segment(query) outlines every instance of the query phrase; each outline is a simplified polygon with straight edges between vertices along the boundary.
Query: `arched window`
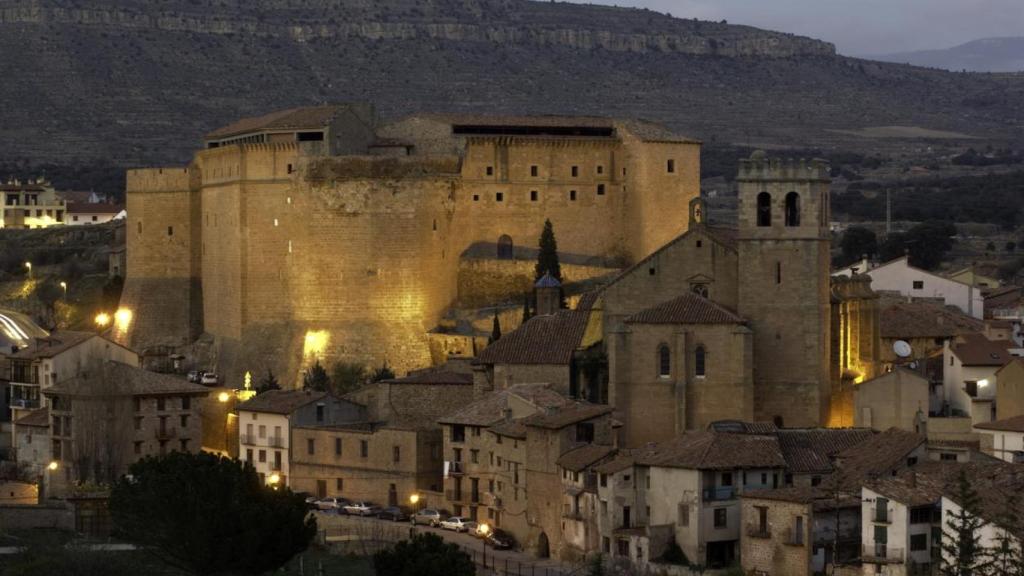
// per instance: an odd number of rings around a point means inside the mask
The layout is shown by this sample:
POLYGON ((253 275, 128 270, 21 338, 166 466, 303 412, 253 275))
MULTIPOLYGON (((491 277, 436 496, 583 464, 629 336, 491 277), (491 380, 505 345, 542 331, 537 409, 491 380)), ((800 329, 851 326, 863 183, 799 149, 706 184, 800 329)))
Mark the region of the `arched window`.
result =
POLYGON ((658 376, 664 378, 670 377, 671 373, 671 356, 669 347, 663 344, 658 347, 658 376))
POLYGON ((771 195, 767 192, 760 192, 757 197, 757 211, 756 216, 757 222, 757 226, 762 227, 770 227, 772 218, 771 215, 771 195))
POLYGON ((695 350, 694 362, 695 370, 695 376, 702 377, 706 375, 706 350, 702 345, 698 345, 695 350))
POLYGON ((509 260, 513 258, 514 252, 513 239, 508 235, 503 235, 499 237, 497 245, 497 258, 503 260, 509 260))
POLYGON ((800 226, 800 196, 795 192, 789 192, 785 198, 785 226, 790 227, 796 227, 800 226))

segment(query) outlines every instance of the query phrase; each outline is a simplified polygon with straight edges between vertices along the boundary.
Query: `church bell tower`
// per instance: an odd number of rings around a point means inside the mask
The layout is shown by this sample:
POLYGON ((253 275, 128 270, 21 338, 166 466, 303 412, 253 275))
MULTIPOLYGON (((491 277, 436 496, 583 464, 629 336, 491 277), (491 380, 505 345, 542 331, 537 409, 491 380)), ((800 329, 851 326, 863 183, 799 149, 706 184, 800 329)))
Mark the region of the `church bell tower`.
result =
POLYGON ((830 342, 830 315, 829 166, 824 160, 771 160, 760 151, 741 163, 738 176, 739 212, 738 234, 739 274, 738 313, 750 322, 754 335, 754 419, 788 427, 826 425, 829 408, 830 380, 829 358, 830 342))

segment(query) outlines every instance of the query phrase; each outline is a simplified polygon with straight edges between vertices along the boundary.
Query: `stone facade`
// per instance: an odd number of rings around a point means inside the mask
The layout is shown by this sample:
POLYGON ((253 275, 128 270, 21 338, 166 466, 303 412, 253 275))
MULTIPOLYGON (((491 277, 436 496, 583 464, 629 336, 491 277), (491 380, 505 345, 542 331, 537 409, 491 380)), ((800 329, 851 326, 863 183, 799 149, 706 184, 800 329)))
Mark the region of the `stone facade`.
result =
POLYGON ((744 571, 773 576, 811 576, 811 549, 810 542, 813 513, 811 504, 773 500, 764 500, 753 497, 743 497, 742 502, 742 517, 746 523, 741 534, 741 558, 744 571), (801 529, 796 531, 798 521, 801 529))
POLYGON ((850 427, 855 420, 853 402, 858 384, 873 378, 879 373, 882 356, 880 331, 879 298, 870 288, 870 277, 863 275, 854 275, 850 277, 839 276, 831 278, 831 341, 830 345, 832 386, 830 412, 827 424, 832 427, 850 427))
MULTIPOLYGON (((406 144, 363 149, 362 156, 324 156, 304 142, 279 138, 256 143, 232 143, 199 151, 188 168, 134 170, 128 175, 128 275, 123 299, 138 320, 122 338, 142 348, 156 344, 185 345, 203 331, 217 337, 218 369, 230 379, 269 366, 278 374, 299 374, 302 363, 291 358, 344 359, 378 365, 386 359, 399 370, 431 363, 426 334, 457 296, 460 254, 476 242, 534 244, 547 217, 555 224, 561 251, 601 258, 639 259, 686 228, 686 219, 671 207, 683 205, 699 193, 699 144, 661 132, 655 137, 640 137, 633 124, 607 120, 586 120, 584 137, 549 132, 551 119, 498 119, 419 116, 377 129, 379 138, 406 144), (510 123, 537 133, 508 136, 510 123), (597 234, 589 223, 607 222, 597 234), (457 131, 468 122, 481 130, 457 131)), ((581 124, 577 119, 564 119, 571 127, 581 124)))
POLYGON ((883 431, 893 427, 908 431, 916 431, 922 420, 927 420, 929 401, 929 384, 928 380, 909 370, 899 368, 893 371, 857 385, 854 390, 853 426, 883 431))

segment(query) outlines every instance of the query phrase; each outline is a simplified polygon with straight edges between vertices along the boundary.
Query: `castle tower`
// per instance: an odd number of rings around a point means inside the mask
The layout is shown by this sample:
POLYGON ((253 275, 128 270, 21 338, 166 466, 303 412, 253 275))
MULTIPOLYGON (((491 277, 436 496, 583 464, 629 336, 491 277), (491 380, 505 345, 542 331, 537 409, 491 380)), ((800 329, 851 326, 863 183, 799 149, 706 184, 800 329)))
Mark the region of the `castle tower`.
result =
POLYGON ((790 427, 825 425, 828 421, 830 386, 829 348, 830 340, 829 167, 824 161, 766 159, 763 152, 756 152, 750 159, 741 161, 738 179, 739 207, 739 275, 738 313, 750 321, 754 336, 754 419, 771 421, 790 427))

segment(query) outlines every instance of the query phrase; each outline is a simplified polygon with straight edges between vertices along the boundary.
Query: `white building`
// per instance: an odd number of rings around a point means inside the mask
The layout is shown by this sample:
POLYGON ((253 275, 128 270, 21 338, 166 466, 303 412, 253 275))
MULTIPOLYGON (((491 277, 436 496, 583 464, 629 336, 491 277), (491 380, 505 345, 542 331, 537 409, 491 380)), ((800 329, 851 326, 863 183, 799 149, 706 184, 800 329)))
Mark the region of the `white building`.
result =
POLYGON ((1018 463, 1024 462, 1024 414, 1012 417, 984 423, 975 424, 973 431, 977 433, 986 434, 992 436, 993 442, 993 455, 998 458, 1007 462, 1018 463))
POLYGON ((849 267, 832 272, 832 276, 850 276, 855 269, 858 274, 867 274, 872 278, 871 289, 877 292, 885 291, 898 293, 909 298, 940 299, 947 305, 955 306, 965 313, 976 318, 982 318, 984 313, 984 299, 980 289, 909 265, 908 258, 904 256, 883 264, 873 266, 869 261, 863 260, 849 267))
POLYGON ((11 180, 6 183, 0 183, 0 228, 22 229, 41 228, 65 224, 66 219, 66 203, 47 180, 40 178, 25 182, 11 180))
POLYGON ((933 398, 937 405, 932 405, 932 410, 947 415, 971 417, 974 424, 994 420, 997 383, 997 371, 1013 358, 1010 352, 1016 346, 1012 341, 990 340, 983 335, 975 333, 958 336, 954 341, 946 341, 943 352, 943 384, 940 396, 933 398))
POLYGON ((68 203, 67 210, 66 224, 70 226, 76 226, 100 224, 125 217, 121 215, 124 211, 122 206, 114 204, 102 203, 68 203))
MULTIPOLYGON (((238 405, 239 441, 239 458, 253 465, 262 482, 289 486, 290 474, 291 426, 319 426, 365 421, 365 407, 355 403, 333 397, 325 392, 317 392, 310 390, 271 390, 258 395, 250 400, 238 405)), ((307 447, 294 447, 303 450, 307 447)))

